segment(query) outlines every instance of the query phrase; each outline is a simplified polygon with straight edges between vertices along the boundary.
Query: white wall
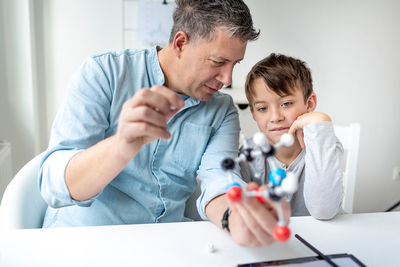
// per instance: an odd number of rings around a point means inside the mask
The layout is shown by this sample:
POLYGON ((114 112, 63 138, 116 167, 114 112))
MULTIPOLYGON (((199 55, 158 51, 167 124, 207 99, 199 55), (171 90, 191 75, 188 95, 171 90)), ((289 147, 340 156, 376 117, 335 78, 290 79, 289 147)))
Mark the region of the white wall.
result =
POLYGON ((318 110, 326 112, 332 117, 335 123, 344 124, 355 122, 361 123, 360 151, 355 196, 355 212, 384 211, 400 199, 400 181, 395 182, 391 179, 393 168, 400 165, 400 121, 398 117, 400 113, 400 51, 400 15, 400 2, 392 0, 379 1, 375 0, 330 1, 326 0, 289 0, 269 1, 247 0, 257 26, 263 31, 259 40, 249 44, 244 62, 236 68, 234 83, 244 84, 244 77, 255 62, 272 52, 282 53, 301 58, 307 62, 312 71, 315 90, 319 98, 318 110))
POLYGON ((122 1, 107 0, 0 0, 0 138, 10 141, 12 148, 13 174, 17 172, 25 163, 47 147, 49 135, 49 130, 69 79, 85 58, 92 54, 103 51, 122 48, 122 1))
POLYGON ((12 148, 12 156, 14 173, 28 160, 34 156, 37 150, 36 143, 36 133, 34 105, 35 97, 33 72, 32 69, 32 56, 30 18, 29 0, 4 0, 1 2, 0 17, 0 58, 2 67, 0 69, 0 139, 5 139, 11 142, 12 148))
POLYGON ((44 52, 43 56, 44 84, 46 95, 47 121, 47 130, 50 128, 58 107, 61 101, 69 80, 80 65, 87 57, 96 53, 112 50, 118 50, 122 48, 122 1, 118 0, 42 0, 43 4, 43 35, 41 44, 44 52))
MULTIPOLYGON (((355 212, 383 211, 400 198, 400 182, 392 182, 391 177, 393 166, 400 166, 400 140, 400 125, 396 115, 400 113, 398 102, 400 95, 400 64, 400 54, 397 50, 400 46, 400 18, 397 14, 400 9, 400 2, 393 0, 354 0, 350 1, 306 0, 247 0, 256 25, 262 32, 260 39, 248 45, 245 60, 234 70, 233 86, 241 86, 250 67, 261 58, 272 52, 284 53, 305 60, 312 70, 315 90, 319 99, 319 110, 328 113, 336 123, 345 124, 352 122, 361 122, 361 135, 360 152, 355 197, 355 212)), ((37 67, 39 88, 41 99, 45 104, 41 106, 43 122, 40 128, 47 134, 42 134, 41 139, 47 141, 49 129, 68 82, 73 73, 87 56, 103 51, 119 49, 127 45, 127 38, 123 41, 122 31, 123 27, 122 0, 36 0, 34 5, 37 67)), ((9 108, 18 114, 15 119, 6 121, 0 133, 6 132, 8 138, 11 132, 16 135, 13 139, 21 142, 14 145, 21 151, 25 150, 32 154, 31 137, 18 124, 25 108, 30 105, 20 101, 9 108), (5 124, 15 131, 8 132, 2 130, 5 124)), ((13 91, 16 85, 21 88, 24 81, 18 80, 12 72, 8 71, 6 78, 13 81, 8 83, 7 99, 21 99, 21 93, 13 91)), ((254 125, 248 115, 242 113, 242 128, 251 129, 254 125)), ((16 45, 23 40, 12 39, 16 45)), ((8 20, 13 20, 10 13, 8 20)), ((20 162, 26 158, 21 157, 20 162)))
MULTIPOLYGON (((4 28, 3 9, 3 0, 0 0, 0 93, 1 95, 6 93, 6 81, 5 68, 6 70, 5 61, 5 44, 2 40, 6 39, 5 38, 4 28)), ((4 97, 1 97, 0 100, 0 125, 5 125, 5 119, 1 114, 4 114, 4 110, 5 104, 6 102, 4 97)))

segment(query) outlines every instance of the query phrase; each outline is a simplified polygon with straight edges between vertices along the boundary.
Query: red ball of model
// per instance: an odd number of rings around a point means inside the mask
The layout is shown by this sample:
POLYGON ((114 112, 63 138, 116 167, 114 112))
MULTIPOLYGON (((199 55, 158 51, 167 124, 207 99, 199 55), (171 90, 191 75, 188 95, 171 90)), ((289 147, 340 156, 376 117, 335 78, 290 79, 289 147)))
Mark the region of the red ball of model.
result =
POLYGON ((274 229, 274 236, 276 240, 280 242, 284 242, 288 240, 290 238, 291 232, 290 234, 290 229, 286 226, 281 226, 277 225, 274 229))
MULTIPOLYGON (((257 195, 256 197, 258 201, 262 204, 265 204, 266 202, 265 198, 261 195, 257 195)), ((260 192, 266 189, 262 189, 261 187, 256 189, 258 190, 256 191, 260 192)))
POLYGON ((240 186, 233 186, 229 188, 226 194, 230 202, 237 202, 241 200, 242 192, 242 190, 240 186))

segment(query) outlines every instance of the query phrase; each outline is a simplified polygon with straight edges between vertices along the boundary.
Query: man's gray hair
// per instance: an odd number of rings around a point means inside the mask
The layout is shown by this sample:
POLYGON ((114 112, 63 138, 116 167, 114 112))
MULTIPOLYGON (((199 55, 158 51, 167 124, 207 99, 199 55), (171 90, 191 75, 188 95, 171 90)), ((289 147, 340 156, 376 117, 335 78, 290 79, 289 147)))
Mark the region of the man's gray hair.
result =
POLYGON ((258 38, 260 31, 255 29, 254 30, 251 14, 246 4, 241 0, 176 0, 177 7, 176 8, 173 15, 173 26, 170 37, 169 43, 172 43, 174 37, 178 31, 184 31, 189 37, 189 39, 195 42, 200 39, 204 39, 210 41, 215 37, 215 32, 218 27, 222 29, 232 36, 236 37, 243 41, 254 40, 258 38))

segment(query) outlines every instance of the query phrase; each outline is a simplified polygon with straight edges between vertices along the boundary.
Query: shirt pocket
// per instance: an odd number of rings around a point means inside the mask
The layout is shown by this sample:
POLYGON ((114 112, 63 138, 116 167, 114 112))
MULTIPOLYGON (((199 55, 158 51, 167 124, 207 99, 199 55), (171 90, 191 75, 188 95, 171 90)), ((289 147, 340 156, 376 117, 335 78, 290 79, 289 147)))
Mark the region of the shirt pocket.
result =
POLYGON ((175 148, 175 156, 173 156, 173 161, 179 165, 187 171, 191 172, 195 172, 198 168, 203 154, 206 149, 208 143, 212 132, 212 127, 205 125, 200 125, 188 122, 186 122, 181 126, 181 130, 180 137, 177 141, 175 148))

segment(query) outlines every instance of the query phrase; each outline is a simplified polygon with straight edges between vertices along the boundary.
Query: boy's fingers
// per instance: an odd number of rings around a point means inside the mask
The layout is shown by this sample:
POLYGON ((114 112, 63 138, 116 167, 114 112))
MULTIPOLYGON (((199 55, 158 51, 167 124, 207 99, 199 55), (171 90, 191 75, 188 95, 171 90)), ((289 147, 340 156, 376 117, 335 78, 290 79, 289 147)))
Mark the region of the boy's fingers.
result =
POLYGON ((300 130, 300 129, 296 131, 296 133, 297 139, 298 139, 302 149, 306 148, 305 147, 304 138, 303 130, 300 130))
POLYGON ((303 150, 305 147, 304 139, 303 130, 300 124, 298 119, 295 121, 294 121, 290 128, 289 127, 288 133, 292 135, 292 136, 296 136, 299 141, 299 142, 303 150))
POLYGON ((297 121, 294 121, 288 131, 288 133, 292 135, 292 136, 296 136, 295 135, 298 129, 298 126, 297 121))

